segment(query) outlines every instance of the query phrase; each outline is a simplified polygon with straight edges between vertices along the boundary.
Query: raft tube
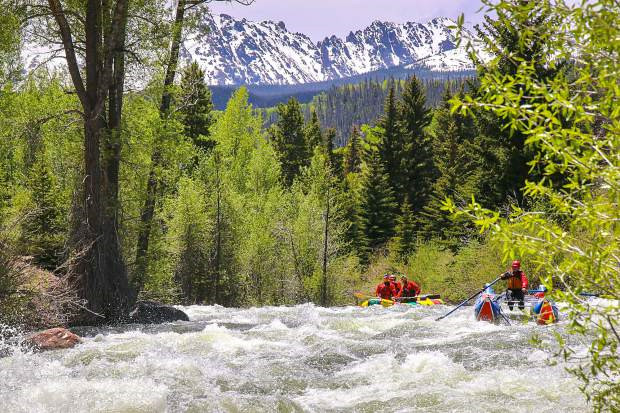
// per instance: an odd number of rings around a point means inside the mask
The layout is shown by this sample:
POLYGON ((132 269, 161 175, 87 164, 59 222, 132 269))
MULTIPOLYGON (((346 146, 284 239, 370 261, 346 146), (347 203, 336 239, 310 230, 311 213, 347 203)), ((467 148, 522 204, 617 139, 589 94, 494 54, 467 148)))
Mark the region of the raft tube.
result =
POLYGON ((416 306, 420 305, 425 306, 430 306, 444 304, 440 298, 430 298, 433 297, 438 297, 438 295, 432 295, 430 296, 420 296, 421 299, 404 301, 396 301, 384 299, 376 298, 371 298, 360 303, 360 307, 367 307, 376 305, 380 305, 384 307, 390 307, 396 305, 401 305, 416 306))
POLYGON ((539 325, 546 325, 554 323, 558 321, 559 317, 559 312, 557 306, 551 301, 543 297, 540 301, 532 306, 532 313, 535 317, 536 321, 539 325))
POLYGON ((494 295, 486 294, 481 294, 478 298, 474 306, 474 314, 477 321, 484 321, 495 322, 499 321, 500 313, 500 307, 498 303, 493 300, 494 295))

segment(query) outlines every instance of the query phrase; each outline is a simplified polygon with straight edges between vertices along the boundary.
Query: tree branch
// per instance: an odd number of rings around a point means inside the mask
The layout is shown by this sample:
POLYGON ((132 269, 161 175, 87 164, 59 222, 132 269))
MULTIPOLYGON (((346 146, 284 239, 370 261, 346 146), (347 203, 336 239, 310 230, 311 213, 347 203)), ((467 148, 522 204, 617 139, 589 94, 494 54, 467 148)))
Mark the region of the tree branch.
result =
POLYGON ((48 0, 52 13, 59 27, 64 48, 69 71, 80 101, 85 109, 90 107, 87 97, 86 90, 84 84, 78 65, 70 27, 66 18, 59 0, 48 0))

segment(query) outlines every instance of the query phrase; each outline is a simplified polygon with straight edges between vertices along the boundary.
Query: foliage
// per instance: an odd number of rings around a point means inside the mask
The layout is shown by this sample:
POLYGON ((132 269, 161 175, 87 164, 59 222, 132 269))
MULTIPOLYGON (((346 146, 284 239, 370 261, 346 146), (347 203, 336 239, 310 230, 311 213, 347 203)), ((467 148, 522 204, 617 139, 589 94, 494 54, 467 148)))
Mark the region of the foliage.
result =
POLYGON ((344 170, 345 175, 352 173, 359 173, 361 164, 361 150, 360 135, 359 131, 357 127, 353 127, 346 150, 344 170))
POLYGON ((416 250, 406 258, 406 266, 404 272, 414 279, 426 293, 441 293, 443 299, 452 303, 457 303, 466 299, 474 292, 480 289, 483 284, 492 280, 497 277, 499 272, 498 263, 501 259, 501 252, 493 243, 484 243, 472 242, 455 252, 445 248, 441 244, 431 241, 418 244, 416 250))
POLYGON ((291 186, 294 180, 299 174, 302 168, 308 165, 309 156, 304 131, 304 120, 300 105, 296 99, 291 98, 287 104, 279 104, 278 109, 279 119, 272 128, 271 133, 271 140, 278 154, 282 168, 283 180, 286 186, 291 186))
POLYGON ((385 245, 394 234, 395 219, 398 206, 389 179, 379 155, 379 151, 375 147, 371 147, 367 152, 362 172, 359 196, 360 223, 364 236, 364 243, 366 251, 360 251, 367 256, 375 249, 385 245))
POLYGON ((473 117, 450 112, 451 92, 447 90, 441 107, 435 111, 432 130, 433 136, 433 148, 434 162, 438 176, 433 185, 429 201, 424 207, 419 217, 421 231, 420 235, 425 239, 431 239, 444 240, 447 246, 454 250, 467 243, 467 238, 472 235, 472 231, 465 221, 450 219, 449 214, 441 209, 443 203, 446 198, 456 199, 459 203, 464 204, 474 196, 478 196, 478 189, 481 174, 479 162, 482 149, 476 146, 475 140, 477 129, 473 117))
POLYGON ((400 214, 397 220, 393 248, 398 257, 403 258, 414 251, 417 236, 415 228, 415 220, 411 206, 411 205, 406 197, 401 207, 400 214))
POLYGON ((306 124, 305 131, 305 137, 307 147, 312 153, 316 147, 322 144, 323 140, 323 137, 321 129, 321 125, 318 118, 316 111, 312 110, 311 112, 310 121, 306 124))
POLYGON ((45 269, 52 271, 56 270, 63 263, 64 246, 67 226, 58 194, 58 188, 44 152, 38 154, 31 169, 28 181, 28 188, 31 195, 27 206, 30 211, 22 222, 20 245, 22 245, 21 251, 26 255, 34 257, 34 263, 45 269))
POLYGON ((402 131, 398 126, 399 119, 394 86, 392 84, 385 101, 384 112, 383 116, 379 119, 378 127, 382 128, 381 139, 379 146, 378 144, 379 155, 389 178, 389 183, 399 202, 403 201, 404 177, 401 163, 403 159, 403 143, 402 131))
POLYGON ((426 100, 422 84, 417 78, 413 77, 405 83, 402 97, 398 105, 398 127, 402 142, 402 150, 400 166, 400 187, 403 192, 400 199, 407 195, 414 211, 419 212, 428 201, 435 174, 432 155, 433 151, 431 138, 425 129, 432 119, 430 110, 426 105, 426 100))
POLYGON ((182 123, 185 129, 185 136, 189 137, 197 148, 204 150, 209 150, 214 146, 214 142, 209 139, 210 133, 209 129, 213 123, 213 105, 211 97, 211 92, 205 82, 205 74, 200 68, 197 63, 193 62, 186 67, 183 73, 180 85, 179 109, 182 123))
POLYGON ((23 17, 23 9, 16 7, 15 0, 0 0, 0 8, 4 11, 0 15, 0 93, 2 93, 3 89, 20 78, 20 55, 20 47, 22 42, 20 36, 20 22, 23 17))
MULTIPOLYGON (((518 13, 508 10, 498 10, 498 19, 486 15, 483 24, 475 27, 478 36, 482 39, 486 49, 496 57, 492 68, 502 75, 515 75, 522 61, 530 62, 533 66, 530 75, 542 82, 553 78, 567 69, 568 58, 556 55, 549 41, 555 34, 556 28, 562 23, 561 16, 551 12, 547 1, 531 2, 518 13), (553 64, 546 63, 553 60, 553 64), (510 20, 510 24, 504 23, 510 20)), ((504 168, 497 170, 493 180, 493 190, 500 193, 499 197, 512 196, 518 202, 523 202, 523 190, 528 174, 535 179, 542 177, 541 171, 535 167, 531 172, 529 164, 535 156, 536 151, 525 142, 526 136, 519 130, 512 128, 505 128, 505 123, 500 115, 487 111, 475 111, 484 121, 481 126, 489 132, 485 144, 500 149, 505 157, 504 168)), ((483 76, 488 69, 485 65, 477 64, 479 76, 483 76)), ((529 90, 523 88, 521 92, 524 96, 529 96, 529 90)), ((483 93, 479 85, 476 93, 483 93)), ((478 60, 474 55, 474 61, 478 60)))
MULTIPOLYGON (((385 78, 387 79, 366 79, 358 83, 339 86, 334 86, 329 90, 315 96, 310 103, 302 105, 304 116, 308 121, 316 113, 320 124, 327 128, 334 128, 337 132, 335 142, 336 147, 344 147, 348 142, 348 138, 353 127, 361 128, 363 124, 375 125, 383 112, 385 101, 391 88, 394 87, 396 99, 401 96, 405 80, 401 79, 385 78)), ((432 78, 424 77, 423 82, 429 107, 436 107, 441 101, 442 93, 445 87, 456 90, 469 79, 462 74, 456 73, 452 79, 449 75, 434 74, 432 78)), ((263 111, 269 126, 278 120, 277 111, 270 108, 263 111)))
POLYGON ((519 256, 535 265, 548 288, 556 287, 552 296, 567 303, 568 332, 587 337, 591 342, 586 359, 580 358, 578 350, 561 338, 559 342, 561 355, 576 367, 570 369, 582 382, 584 391, 596 411, 617 411, 620 407, 620 382, 616 379, 620 373, 618 322, 620 318, 620 261, 617 253, 620 247, 620 233, 617 223, 620 219, 620 114, 618 80, 620 76, 620 27, 616 24, 620 17, 620 7, 616 1, 598 0, 572 6, 560 1, 529 2, 503 1, 494 4, 486 2, 488 10, 496 12, 500 26, 513 26, 520 36, 517 46, 521 51, 534 42, 542 41, 547 52, 525 57, 501 53, 482 70, 479 95, 454 101, 456 111, 467 113, 473 109, 493 111, 511 129, 526 136, 525 144, 535 155, 530 165, 543 175, 532 174, 524 189, 524 194, 545 207, 540 210, 525 210, 515 206, 508 217, 502 217, 499 212, 482 208, 476 201, 460 211, 450 202, 445 206, 459 216, 469 216, 483 230, 488 230, 502 243, 504 258, 519 256), (547 17, 540 27, 522 24, 533 11, 547 17), (584 291, 598 293, 609 301, 590 301, 578 294, 584 291), (506 73, 500 64, 507 59, 512 59, 515 73, 506 73), (570 74, 555 69, 566 61, 573 62, 570 74), (537 73, 540 67, 552 70, 552 75, 541 77, 537 73), (556 175, 561 175, 564 185, 554 184, 556 175))
POLYGON ((362 275, 358 288, 364 291, 373 291, 386 272, 402 273, 420 285, 423 294, 441 294, 442 299, 449 303, 460 303, 482 287, 484 283, 493 280, 502 271, 498 264, 501 260, 502 254, 498 246, 488 242, 481 242, 473 241, 455 252, 432 239, 431 241, 417 241, 414 251, 402 257, 398 256, 395 250, 387 251, 379 251, 373 255, 368 266, 362 275))

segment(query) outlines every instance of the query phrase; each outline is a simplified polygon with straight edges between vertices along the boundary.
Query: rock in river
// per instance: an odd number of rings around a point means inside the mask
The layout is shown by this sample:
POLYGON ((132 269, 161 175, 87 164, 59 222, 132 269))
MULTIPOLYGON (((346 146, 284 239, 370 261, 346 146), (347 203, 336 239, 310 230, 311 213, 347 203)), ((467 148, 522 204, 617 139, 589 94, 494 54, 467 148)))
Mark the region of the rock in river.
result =
POLYGON ((58 327, 42 331, 34 334, 28 338, 27 342, 40 351, 50 350, 71 348, 81 342, 81 338, 67 329, 58 327))
POLYGON ((150 324, 179 321, 189 321, 189 317, 182 311, 174 307, 150 301, 141 301, 136 304, 136 308, 130 313, 130 321, 135 323, 150 324))

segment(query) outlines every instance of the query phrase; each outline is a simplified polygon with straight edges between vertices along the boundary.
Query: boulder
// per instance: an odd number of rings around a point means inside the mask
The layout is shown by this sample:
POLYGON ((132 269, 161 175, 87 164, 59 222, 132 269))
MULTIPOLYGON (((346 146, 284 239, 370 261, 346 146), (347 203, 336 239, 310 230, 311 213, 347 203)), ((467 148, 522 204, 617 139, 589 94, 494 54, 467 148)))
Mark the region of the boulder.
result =
POLYGON ((129 315, 131 322, 145 324, 153 324, 178 321, 189 321, 189 318, 186 313, 174 307, 150 301, 141 301, 136 304, 136 308, 129 315))
POLYGON ((81 342, 81 338, 65 328, 54 328, 46 330, 33 334, 25 341, 36 349, 41 351, 71 348, 81 342))

